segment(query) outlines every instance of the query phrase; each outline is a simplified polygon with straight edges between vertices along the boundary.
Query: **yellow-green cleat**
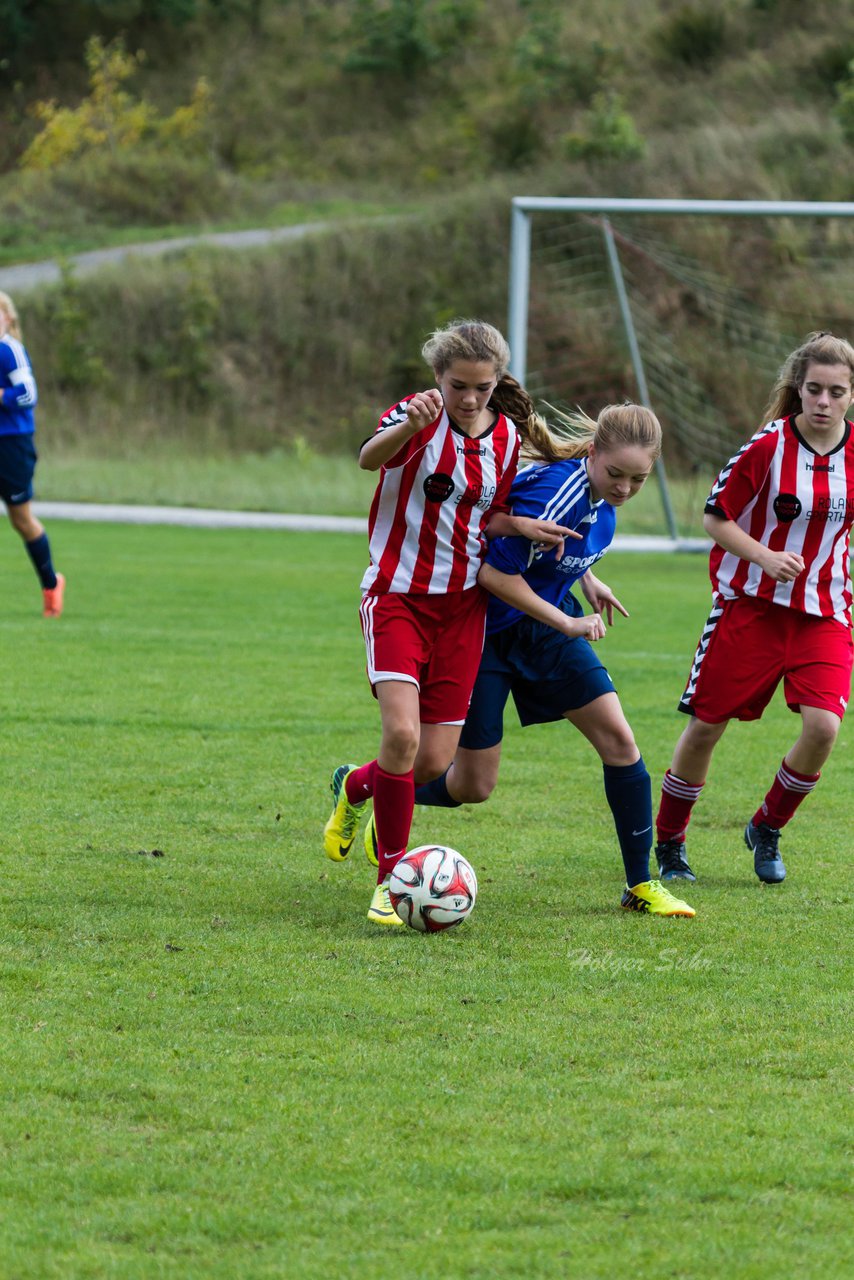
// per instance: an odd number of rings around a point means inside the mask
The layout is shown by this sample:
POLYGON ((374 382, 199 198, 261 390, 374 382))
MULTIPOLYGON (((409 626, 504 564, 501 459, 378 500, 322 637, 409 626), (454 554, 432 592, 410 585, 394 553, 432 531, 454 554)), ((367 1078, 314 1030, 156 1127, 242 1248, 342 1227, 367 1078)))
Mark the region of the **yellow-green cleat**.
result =
POLYGON ((356 769, 356 765, 349 764, 337 767, 333 773, 330 785, 334 804, 333 811, 324 828, 324 847, 327 857, 334 861, 340 862, 346 860, 353 845, 360 821, 365 811, 367 800, 353 806, 348 800, 344 783, 349 773, 356 769))
POLYGON ((695 917, 695 910, 689 904, 677 898, 658 880, 651 880, 626 889, 622 896, 621 907, 626 910, 666 917, 695 917))
POLYGON ((379 867, 378 850, 378 844, 375 820, 375 816, 372 811, 368 818, 364 836, 364 845, 366 856, 369 862, 375 867, 379 867))
POLYGON ((402 926, 404 922, 394 909, 391 903, 388 886, 388 878, 376 886, 367 915, 368 920, 383 926, 402 926))

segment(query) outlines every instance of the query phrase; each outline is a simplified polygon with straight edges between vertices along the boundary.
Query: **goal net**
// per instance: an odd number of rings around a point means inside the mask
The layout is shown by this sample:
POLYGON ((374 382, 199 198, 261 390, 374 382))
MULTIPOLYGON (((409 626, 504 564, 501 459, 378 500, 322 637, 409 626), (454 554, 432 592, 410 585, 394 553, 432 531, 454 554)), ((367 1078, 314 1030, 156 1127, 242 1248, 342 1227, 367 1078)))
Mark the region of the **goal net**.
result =
POLYGON ((659 509, 662 532, 675 535, 697 519, 707 487, 722 464, 758 426, 778 371, 788 353, 811 330, 828 329, 854 340, 854 204, 542 199, 521 197, 514 202, 510 297, 510 338, 515 373, 536 398, 563 408, 579 406, 594 416, 605 403, 633 399, 648 403, 660 417, 665 436, 659 509))

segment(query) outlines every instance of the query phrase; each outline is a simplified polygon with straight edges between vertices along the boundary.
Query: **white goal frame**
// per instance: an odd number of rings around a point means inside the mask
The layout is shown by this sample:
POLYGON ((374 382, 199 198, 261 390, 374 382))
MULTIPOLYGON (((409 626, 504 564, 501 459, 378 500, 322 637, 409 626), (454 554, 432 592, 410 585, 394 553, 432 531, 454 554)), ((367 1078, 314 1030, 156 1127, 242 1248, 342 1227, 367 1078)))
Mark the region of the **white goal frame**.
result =
MULTIPOLYGON (((762 201, 518 196, 512 199, 509 293, 508 336, 511 352, 510 373, 524 385, 527 372, 527 347, 532 219, 537 211, 600 214, 607 255, 636 381, 639 402, 654 410, 650 397, 617 248, 608 214, 704 215, 709 216, 854 218, 854 202, 762 201)), ((671 537, 676 540, 678 535, 663 462, 660 458, 655 469, 666 522, 671 537)))

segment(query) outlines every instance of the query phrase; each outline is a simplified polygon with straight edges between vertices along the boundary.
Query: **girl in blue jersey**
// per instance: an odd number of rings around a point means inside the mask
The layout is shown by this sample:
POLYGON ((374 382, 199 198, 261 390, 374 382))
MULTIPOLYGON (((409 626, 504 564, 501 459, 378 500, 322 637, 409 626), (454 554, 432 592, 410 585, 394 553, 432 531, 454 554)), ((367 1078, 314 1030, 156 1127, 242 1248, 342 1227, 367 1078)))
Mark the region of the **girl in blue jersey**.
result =
POLYGON ((58 617, 62 613, 65 578, 54 571, 49 541, 44 529, 32 511, 33 477, 37 456, 34 444, 34 408, 37 401, 37 389, 30 361, 22 342, 17 312, 12 299, 0 291, 0 498, 6 506, 11 524, 23 540, 42 586, 44 617, 58 617))
POLYGON ((486 801, 496 784, 500 762, 504 707, 511 693, 523 726, 566 719, 588 739, 603 761, 605 795, 613 817, 625 869, 626 888, 620 905, 626 909, 664 916, 694 916, 694 910, 648 876, 653 833, 650 779, 611 679, 590 644, 606 635, 602 613, 611 625, 614 611, 629 616, 620 602, 591 569, 613 542, 617 509, 639 492, 650 474, 661 450, 661 427, 653 412, 639 405, 626 404, 604 408, 595 422, 580 413, 565 420, 566 433, 557 437, 543 422, 527 447, 539 459, 516 475, 510 497, 513 514, 554 521, 579 533, 582 539, 548 548, 518 536, 498 537, 491 543, 478 579, 490 590, 486 643, 468 714, 453 763, 443 776, 415 789, 416 804, 448 806, 486 801), (570 589, 577 582, 594 613, 586 615, 570 589))

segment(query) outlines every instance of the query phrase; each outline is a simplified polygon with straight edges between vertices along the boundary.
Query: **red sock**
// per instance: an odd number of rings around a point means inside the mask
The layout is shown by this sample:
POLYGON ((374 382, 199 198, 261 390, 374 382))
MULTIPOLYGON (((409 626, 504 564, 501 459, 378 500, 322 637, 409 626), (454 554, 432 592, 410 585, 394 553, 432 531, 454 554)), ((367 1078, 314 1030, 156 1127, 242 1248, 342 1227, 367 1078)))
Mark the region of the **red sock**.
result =
POLYGON ((802 775, 791 768, 784 758, 771 786, 762 804, 752 819, 753 824, 763 823, 775 829, 781 829, 792 817, 803 800, 815 787, 820 777, 820 773, 813 775, 802 775))
POLYGON ((371 797, 374 793, 376 771, 378 766, 375 760, 356 769, 348 775, 345 782, 345 789, 348 801, 352 804, 358 804, 371 797))
POLYGON ((381 883, 405 851, 410 832, 414 808, 414 774, 412 770, 402 775, 389 774, 377 764, 374 785, 374 813, 377 835, 379 868, 377 882, 381 883))
POLYGON ((684 840, 692 810, 706 782, 696 784, 689 783, 673 774, 668 769, 663 780, 659 810, 656 819, 657 841, 684 840))

